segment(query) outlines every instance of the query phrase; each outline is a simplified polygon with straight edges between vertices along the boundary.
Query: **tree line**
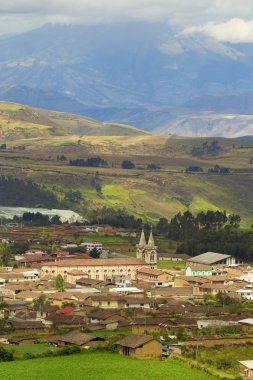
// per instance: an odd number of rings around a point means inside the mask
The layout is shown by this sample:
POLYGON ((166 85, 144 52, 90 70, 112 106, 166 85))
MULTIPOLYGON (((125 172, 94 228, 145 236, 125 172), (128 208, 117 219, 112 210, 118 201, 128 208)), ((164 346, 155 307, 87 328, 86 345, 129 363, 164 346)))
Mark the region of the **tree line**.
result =
POLYGON ((253 260, 253 230, 243 230, 239 229, 241 220, 240 216, 236 214, 227 215, 226 211, 209 211, 205 212, 200 212, 195 216, 189 211, 175 215, 170 221, 164 217, 160 219, 156 226, 156 233, 164 236, 169 239, 177 242, 177 253, 184 253, 193 256, 210 251, 229 254, 248 262, 253 260))

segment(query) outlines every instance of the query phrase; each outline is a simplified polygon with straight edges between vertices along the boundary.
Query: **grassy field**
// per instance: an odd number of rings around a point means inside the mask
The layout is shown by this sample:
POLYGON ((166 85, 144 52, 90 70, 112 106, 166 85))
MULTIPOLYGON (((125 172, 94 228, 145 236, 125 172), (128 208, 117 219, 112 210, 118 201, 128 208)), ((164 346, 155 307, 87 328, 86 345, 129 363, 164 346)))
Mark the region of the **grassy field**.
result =
POLYGON ((198 380, 202 379, 209 380, 215 380, 215 378, 198 370, 193 369, 182 363, 172 360, 165 362, 150 360, 136 360, 115 354, 101 353, 89 353, 87 352, 82 354, 62 357, 37 359, 7 363, 1 363, 1 378, 5 380, 13 380, 14 378, 18 380, 60 380, 64 377, 74 380, 95 380, 99 379, 110 380, 154 380, 152 379, 161 380, 167 379, 172 380, 198 380))
POLYGON ((236 346, 224 347, 221 349, 213 348, 209 348, 205 349, 200 347, 198 354, 198 361, 209 366, 211 366, 216 369, 219 369, 230 374, 235 375, 239 372, 239 365, 238 361, 245 360, 252 360, 253 352, 253 346, 249 345, 243 346, 236 346))
POLYGON ((165 260, 160 260, 159 262, 158 260, 157 268, 160 269, 185 269, 186 265, 186 263, 184 262, 176 261, 178 262, 165 260))
POLYGON ((26 353, 39 354, 40 354, 44 352, 49 349, 53 349, 47 344, 42 343, 38 344, 34 344, 14 345, 8 345, 4 347, 7 350, 13 352, 15 358, 22 358, 26 353))

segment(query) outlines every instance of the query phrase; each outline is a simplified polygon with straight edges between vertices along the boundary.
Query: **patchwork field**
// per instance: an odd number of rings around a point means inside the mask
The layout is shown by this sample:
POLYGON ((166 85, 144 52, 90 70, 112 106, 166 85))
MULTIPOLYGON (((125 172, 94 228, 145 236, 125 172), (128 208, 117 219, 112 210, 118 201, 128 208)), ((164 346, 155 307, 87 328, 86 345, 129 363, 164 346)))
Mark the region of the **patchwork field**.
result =
POLYGON ((32 380, 36 379, 43 380, 62 380, 63 377, 73 380, 95 380, 99 379, 110 380, 154 380, 152 379, 162 380, 166 379, 173 380, 198 380, 202 379, 209 380, 215 380, 215 378, 203 372, 191 368, 183 363, 172 360, 165 362, 150 360, 136 360, 115 354, 101 353, 90 353, 86 353, 64 357, 48 358, 19 361, 8 363, 1 363, 1 377, 5 380, 13 380, 13 378, 20 380, 32 380))

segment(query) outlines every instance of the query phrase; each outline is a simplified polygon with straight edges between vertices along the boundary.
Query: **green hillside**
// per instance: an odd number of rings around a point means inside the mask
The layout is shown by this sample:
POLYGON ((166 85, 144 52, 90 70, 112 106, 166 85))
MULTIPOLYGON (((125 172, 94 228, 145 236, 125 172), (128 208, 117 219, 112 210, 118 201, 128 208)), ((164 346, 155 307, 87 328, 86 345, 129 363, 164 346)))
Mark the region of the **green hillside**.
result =
MULTIPOLYGON (((36 183, 46 191, 51 191, 59 204, 65 205, 87 216, 91 210, 102 207, 125 208, 131 213, 147 220, 156 220, 162 217, 170 218, 180 211, 190 210, 194 213, 204 210, 225 210, 229 213, 240 213, 243 226, 251 226, 253 219, 253 163, 253 142, 234 139, 194 138, 152 135, 148 134, 117 136, 92 136, 81 134, 70 134, 67 130, 80 131, 82 120, 87 120, 86 131, 91 130, 97 122, 77 116, 41 110, 37 110, 9 103, 2 103, 2 113, 8 113, 11 121, 7 124, 9 136, 5 138, 3 134, 1 143, 7 143, 7 149, 0 150, 0 162, 1 174, 36 183), (70 160, 86 159, 98 156, 107 162, 106 167, 70 166, 70 160), (131 160, 136 166, 132 169, 121 169, 122 160, 131 160), (217 165, 222 168, 229 168, 227 174, 209 173, 217 165), (187 167, 201 167, 202 173, 185 172, 187 167), (11 124, 22 123, 23 129, 12 126, 16 133, 10 137, 11 124), (33 131, 41 131, 36 137, 23 135, 31 134, 31 124, 33 131), (213 152, 210 148, 214 142, 218 146, 218 150, 213 152), (72 192, 78 192, 78 196, 73 197, 72 192), (155 164, 155 170, 148 169, 151 163, 151 169, 155 164), (63 155, 63 160, 59 159, 63 155)), ((130 127, 109 125, 105 128, 127 128, 127 132, 136 131, 130 127)), ((21 195, 15 194, 15 189, 11 193, 13 205, 21 195)), ((99 127, 93 129, 97 132, 105 127, 101 122, 99 127)), ((43 206, 43 197, 37 202, 43 206)), ((29 203, 23 206, 30 207, 29 203)))

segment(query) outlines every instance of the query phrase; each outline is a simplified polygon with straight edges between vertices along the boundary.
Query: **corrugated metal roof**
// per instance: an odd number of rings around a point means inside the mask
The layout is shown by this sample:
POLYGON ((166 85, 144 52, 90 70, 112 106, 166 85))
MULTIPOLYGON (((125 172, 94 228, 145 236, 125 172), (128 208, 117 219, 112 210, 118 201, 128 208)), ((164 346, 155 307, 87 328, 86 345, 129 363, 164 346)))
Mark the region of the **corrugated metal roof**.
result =
POLYGON ((215 263, 226 259, 232 256, 219 253, 211 252, 207 252, 200 255, 193 257, 187 261, 192 262, 193 262, 210 265, 215 263))

